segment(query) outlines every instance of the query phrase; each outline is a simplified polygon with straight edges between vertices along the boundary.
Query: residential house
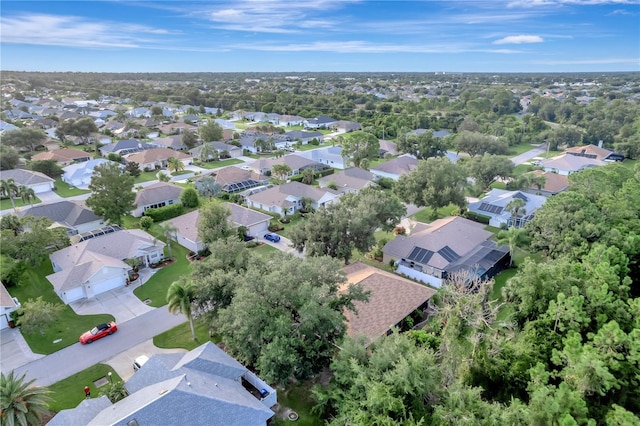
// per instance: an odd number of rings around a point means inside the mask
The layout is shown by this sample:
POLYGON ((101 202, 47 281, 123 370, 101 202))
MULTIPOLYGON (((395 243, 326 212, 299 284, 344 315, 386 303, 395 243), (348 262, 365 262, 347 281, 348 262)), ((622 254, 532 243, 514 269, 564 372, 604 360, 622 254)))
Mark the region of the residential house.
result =
POLYGON ((61 227, 66 229, 69 236, 98 229, 102 227, 104 223, 103 219, 86 206, 85 202, 81 200, 65 200, 57 202, 37 205, 17 213, 21 217, 28 216, 49 218, 53 223, 52 227, 61 227))
POLYGON ((1 134, 8 131, 18 130, 20 128, 10 123, 0 120, 0 134, 1 134))
POLYGON ((168 137, 153 139, 153 143, 165 148, 169 148, 174 150, 181 151, 186 150, 187 146, 182 142, 182 135, 173 135, 168 137))
POLYGON ((318 131, 312 131, 312 132, 296 130, 292 130, 285 133, 285 135, 291 143, 291 145, 295 145, 297 141, 304 145, 315 139, 322 143, 324 139, 324 134, 318 131))
POLYGON ((186 353, 155 354, 124 384, 129 396, 113 404, 103 397, 85 400, 75 409, 61 411, 47 424, 54 426, 77 424, 96 425, 166 425, 171 424, 237 426, 265 426, 275 413, 270 409, 277 404, 277 391, 213 343, 208 342, 186 353))
POLYGON ((342 120, 335 122, 331 127, 340 133, 347 133, 355 131, 362 130, 362 127, 360 123, 349 121, 342 120))
POLYGON ((379 140, 379 154, 380 158, 384 158, 386 156, 395 156, 399 154, 396 143, 392 142, 393 141, 384 140, 380 139, 382 140, 379 140))
POLYGON ((335 202, 341 194, 337 191, 326 188, 318 188, 298 182, 290 182, 254 194, 248 195, 246 201, 249 207, 257 208, 272 213, 277 213, 283 217, 294 213, 302 207, 301 199, 306 198, 312 199, 312 207, 316 209, 322 206, 335 202))
POLYGON ((187 131, 197 132, 197 127, 186 123, 168 123, 170 124, 165 124, 158 126, 159 131, 164 134, 170 135, 171 134, 181 134, 187 131))
POLYGON ((424 133, 431 132, 432 136, 435 138, 444 138, 451 135, 451 132, 450 132, 446 130, 432 130, 420 128, 408 132, 407 135, 413 135, 417 136, 422 134, 424 133))
POLYGON ((492 189, 485 197, 478 201, 473 203, 469 203, 468 210, 479 215, 490 217, 489 225, 495 227, 510 227, 514 226, 518 228, 522 227, 534 217, 535 213, 546 201, 546 197, 523 192, 518 190, 512 191, 497 189, 492 189), (524 205, 518 212, 517 217, 514 216, 515 212, 507 208, 514 199, 519 199, 523 201, 524 205))
POLYGON ((46 152, 42 152, 37 154, 32 157, 32 161, 41 161, 54 160, 59 166, 63 167, 73 163, 75 163, 87 161, 93 158, 91 154, 81 150, 64 148, 65 149, 58 149, 46 152))
POLYGON ((346 193, 356 193, 366 187, 371 186, 377 177, 372 173, 363 169, 353 167, 344 170, 337 173, 322 177, 318 181, 320 188, 325 188, 334 183, 337 187, 337 191, 343 194, 346 193))
POLYGON ((534 170, 526 174, 535 177, 544 179, 544 183, 540 188, 536 185, 532 185, 528 188, 525 188, 524 191, 531 194, 540 195, 547 197, 555 195, 569 188, 569 182, 568 177, 569 176, 551 172, 545 172, 541 170, 534 170))
POLYGON ((175 158, 181 161, 185 167, 193 162, 193 157, 182 152, 173 150, 168 148, 157 148, 155 149, 144 150, 136 153, 128 154, 123 157, 126 163, 134 162, 138 164, 141 169, 146 170, 163 169, 167 167, 169 158, 175 158))
POLYGON ((295 115, 281 115, 278 121, 277 125, 286 126, 286 127, 302 125, 305 119, 302 117, 295 115))
POLYGON ((327 116, 319 116, 314 118, 308 119, 303 122, 304 127, 310 129, 326 129, 330 128, 337 123, 338 120, 332 118, 327 116))
POLYGON ((296 154, 291 154, 277 158, 263 159, 258 160, 248 166, 253 170, 264 175, 269 176, 273 175, 272 170, 275 165, 283 164, 288 165, 291 169, 289 176, 298 175, 304 170, 309 168, 318 171, 327 169, 327 166, 296 154))
MULTIPOLYGON (((85 162, 72 164, 63 168, 62 180, 72 186, 79 187, 77 188, 85 187, 89 185, 95 169, 98 166, 108 164, 118 164, 103 158, 98 159, 93 159, 85 162)), ((119 166, 123 167, 120 163, 119 166)))
POLYGON ((136 208, 132 212, 133 217, 141 217, 148 208, 158 208, 180 202, 180 195, 183 189, 181 187, 171 183, 165 182, 158 182, 143 188, 137 191, 135 201, 136 208))
MULTIPOLYGON (((128 139, 124 140, 121 140, 101 146, 99 149, 101 156, 106 157, 111 153, 121 155, 139 151, 144 149, 148 144, 143 143, 138 140, 134 139, 128 139)), ((157 147, 157 145, 149 145, 149 147, 157 147)))
POLYGON ((11 296, 2 282, 0 282, 0 330, 9 327, 9 321, 12 321, 11 317, 11 313, 15 311, 20 308, 20 304, 17 298, 11 296))
POLYGON ((584 146, 576 146, 565 149, 564 153, 576 156, 583 157, 605 161, 624 161, 624 155, 616 153, 608 149, 604 148, 591 144, 584 146))
MULTIPOLYGON (((244 226, 246 230, 246 235, 257 237, 261 237, 268 232, 269 223, 272 217, 263 213, 244 207, 234 203, 225 203, 225 205, 230 211, 230 215, 229 219, 234 227, 244 226)), ((170 220, 170 223, 177 229, 176 236, 176 241, 184 247, 195 253, 199 252, 205 248, 198 234, 198 224, 200 213, 197 209, 193 211, 170 220)))
POLYGON ((414 170, 420 161, 409 155, 403 155, 401 156, 377 165, 370 168, 371 173, 381 178, 389 178, 397 181, 401 175, 407 174, 414 170))
POLYGON ((342 154, 342 148, 339 146, 333 146, 298 152, 296 154, 333 168, 340 169, 346 169, 346 161, 342 154))
POLYGON ((274 134, 271 135, 262 133, 245 131, 240 138, 239 141, 243 149, 256 153, 262 152, 265 150, 260 146, 261 142, 267 142, 272 144, 274 149, 282 149, 290 147, 293 143, 286 135, 274 134))
MULTIPOLYGON (((239 157, 243 155, 243 150, 235 145, 228 144, 223 142, 216 141, 214 142, 209 142, 208 145, 211 145, 214 150, 218 153, 218 157, 221 158, 225 157, 230 158, 235 158, 239 157)), ((188 151, 194 159, 200 159, 202 147, 208 143, 197 146, 193 148, 188 151)), ((212 155, 209 155, 208 159, 213 159, 212 155)))
POLYGON ((396 275, 359 262, 355 262, 343 268, 347 281, 344 285, 345 290, 349 285, 361 285, 364 291, 370 294, 367 302, 355 301, 356 313, 345 309, 347 321, 347 334, 351 337, 356 338, 365 337, 366 347, 382 336, 390 334, 393 327, 399 327, 403 320, 416 311, 421 311, 425 310, 429 301, 437 291, 426 286, 396 275))
POLYGON ((547 172, 551 172, 566 175, 580 171, 588 168, 604 166, 608 162, 594 158, 569 154, 561 154, 561 155, 546 159, 545 159, 540 162, 540 166, 547 172))
MULTIPOLYGON (((214 171, 216 172, 208 174, 214 177, 215 181, 221 186, 223 191, 227 193, 235 193, 267 184, 269 179, 268 177, 254 172, 237 167, 231 166, 214 171)), ((201 178, 195 182, 196 189, 199 189, 200 182, 201 178)))
POLYGON ((55 180, 42 173, 23 169, 12 169, 10 170, 4 170, 0 172, 0 179, 4 180, 13 179, 15 183, 18 187, 23 186, 33 189, 34 193, 37 194, 52 191, 54 187, 55 180))
POLYGON ((409 236, 398 236, 383 247, 383 263, 395 262, 397 273, 429 284, 438 289, 451 274, 461 271, 465 271, 485 280, 497 274, 509 261, 509 249, 503 246, 499 247, 489 239, 494 235, 484 229, 484 225, 461 217, 448 217, 434 221, 430 224, 418 223, 409 236))
POLYGON ((151 235, 139 229, 121 230, 85 240, 48 255, 53 265, 54 273, 46 277, 53 286, 56 293, 65 304, 82 299, 91 298, 97 295, 116 288, 124 286, 128 283, 129 273, 132 268, 124 260, 135 258, 140 260, 142 268, 161 261, 164 257, 164 243, 151 235))

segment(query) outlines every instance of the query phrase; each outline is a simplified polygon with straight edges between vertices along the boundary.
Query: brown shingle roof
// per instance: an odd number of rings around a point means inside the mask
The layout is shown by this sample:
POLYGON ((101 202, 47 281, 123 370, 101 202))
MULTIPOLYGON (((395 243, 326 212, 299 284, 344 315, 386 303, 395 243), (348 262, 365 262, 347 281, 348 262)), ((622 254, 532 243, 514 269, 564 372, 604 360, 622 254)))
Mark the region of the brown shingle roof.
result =
MULTIPOLYGON (((553 193, 557 193, 562 191, 566 189, 569 185, 568 177, 569 176, 551 172, 545 172, 541 170, 536 170, 529 173, 537 177, 544 176, 545 180, 544 185, 542 189, 549 192, 553 193)), ((529 189, 537 189, 537 186, 533 186, 529 189)))
POLYGON ((93 156, 91 154, 80 150, 74 149, 68 149, 59 149, 46 152, 39 153, 33 156, 32 159, 33 161, 54 160, 57 162, 67 162, 72 161, 78 158, 90 158, 93 156))
POLYGON ((365 290, 370 292, 368 302, 354 302, 358 314, 349 311, 345 311, 348 323, 347 332, 350 337, 365 336, 368 345, 380 337, 431 298, 437 292, 430 288, 385 271, 380 270, 362 263, 358 262, 342 268, 347 277, 347 282, 342 289, 346 289, 349 284, 361 284, 365 290))

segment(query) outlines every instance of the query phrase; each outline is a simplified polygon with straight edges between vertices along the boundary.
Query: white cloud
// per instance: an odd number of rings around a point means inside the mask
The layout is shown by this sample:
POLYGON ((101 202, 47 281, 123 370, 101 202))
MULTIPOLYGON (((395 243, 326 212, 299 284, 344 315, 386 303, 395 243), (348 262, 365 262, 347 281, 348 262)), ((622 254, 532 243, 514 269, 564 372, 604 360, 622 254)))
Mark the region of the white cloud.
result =
POLYGON ((526 8, 544 6, 578 5, 578 6, 601 5, 606 5, 610 4, 617 5, 628 5, 639 4, 639 0, 513 0, 508 3, 506 7, 524 7, 526 8))
POLYGON ((609 64, 636 64, 636 65, 640 63, 640 58, 605 58, 601 59, 590 59, 568 60, 534 60, 530 62, 536 64, 551 65, 586 65, 609 64))
POLYGON ((57 15, 37 14, 23 14, 12 16, 1 16, 0 21, 2 43, 48 45, 93 48, 97 47, 112 48, 138 48, 148 44, 153 44, 157 37, 172 34, 166 30, 142 25, 110 22, 91 21, 81 17, 57 15))
POLYGON ((542 37, 535 35, 515 35, 513 36, 508 36, 498 40, 494 40, 493 44, 521 44, 536 43, 540 43, 544 41, 542 37))

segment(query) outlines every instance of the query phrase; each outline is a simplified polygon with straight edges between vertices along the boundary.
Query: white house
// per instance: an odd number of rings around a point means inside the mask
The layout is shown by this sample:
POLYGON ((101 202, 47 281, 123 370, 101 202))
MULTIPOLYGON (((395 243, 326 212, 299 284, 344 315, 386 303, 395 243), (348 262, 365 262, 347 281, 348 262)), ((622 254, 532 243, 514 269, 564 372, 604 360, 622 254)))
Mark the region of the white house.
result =
POLYGON ((11 319, 10 314, 21 306, 17 299, 12 297, 10 295, 2 282, 0 282, 0 330, 8 327, 11 319))
POLYGON ((94 214, 92 210, 87 207, 84 201, 78 200, 64 200, 58 202, 42 204, 37 205, 18 213, 19 217, 29 216, 38 217, 45 217, 49 219, 53 222, 52 226, 65 228, 70 236, 91 231, 96 230, 104 226, 104 221, 101 217, 94 214))
POLYGON ((608 162, 594 158, 569 154, 564 154, 547 159, 541 161, 541 167, 547 172, 557 173, 563 175, 568 175, 588 168, 604 166, 608 162))
POLYGON ((419 160, 411 156, 404 155, 377 165, 370 168, 370 172, 381 178, 389 178, 397 181, 401 175, 410 173, 412 171, 417 167, 419 160))
POLYGON ((85 187, 89 185, 95 169, 98 166, 105 164, 119 164, 100 157, 99 159, 94 159, 84 162, 70 165, 63 168, 62 180, 70 185, 77 187, 85 187))
POLYGON ((492 189, 485 197, 478 201, 468 205, 469 212, 470 211, 490 218, 489 225, 495 227, 507 226, 508 227, 514 226, 518 228, 523 226, 534 217, 536 210, 540 208, 546 201, 546 197, 518 191, 511 191, 496 189, 492 189), (523 201, 524 205, 519 211, 514 219, 514 213, 507 208, 514 199, 519 199, 523 201))
POLYGON ((308 198, 312 200, 312 208, 315 209, 334 202, 342 195, 338 192, 327 188, 322 189, 296 182, 290 182, 247 196, 246 198, 247 206, 278 214, 283 217, 288 214, 292 214, 301 209, 303 198, 308 198))
POLYGON ((148 208, 158 208, 180 202, 180 195, 183 189, 177 185, 165 182, 158 182, 156 183, 141 189, 136 193, 135 203, 136 207, 132 212, 133 217, 141 217, 148 208))
POLYGON ((32 189, 37 194, 52 191, 54 186, 54 179, 51 178, 42 173, 23 169, 15 169, 11 170, 5 170, 0 173, 0 179, 4 180, 13 179, 17 186, 24 186, 32 189))
POLYGON ((127 285, 131 268, 124 260, 136 258, 140 260, 142 268, 164 259, 164 248, 165 244, 142 230, 123 230, 92 238, 55 252, 49 256, 53 266, 54 273, 47 276, 56 293, 66 305, 77 300, 90 298, 110 290, 127 285))
POLYGON ((298 152, 296 154, 333 168, 342 169, 346 169, 346 163, 345 159, 342 155, 342 148, 339 146, 332 146, 330 147, 325 147, 306 151, 298 152))

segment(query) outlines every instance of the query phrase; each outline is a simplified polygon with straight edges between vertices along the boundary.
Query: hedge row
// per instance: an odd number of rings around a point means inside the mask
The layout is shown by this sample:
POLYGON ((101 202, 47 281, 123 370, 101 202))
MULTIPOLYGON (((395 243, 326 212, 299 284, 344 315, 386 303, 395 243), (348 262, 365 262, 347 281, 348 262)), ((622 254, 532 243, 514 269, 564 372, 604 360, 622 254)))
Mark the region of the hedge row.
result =
POLYGON ((150 208, 145 211, 144 215, 152 218, 156 223, 171 219, 181 215, 184 213, 184 208, 181 203, 173 204, 158 208, 150 208))
POLYGON ((487 216, 475 213, 476 212, 467 211, 464 215, 466 218, 477 222, 485 224, 489 224, 491 218, 487 216))

